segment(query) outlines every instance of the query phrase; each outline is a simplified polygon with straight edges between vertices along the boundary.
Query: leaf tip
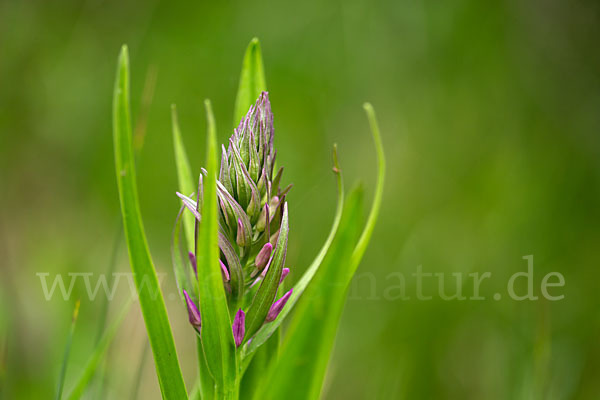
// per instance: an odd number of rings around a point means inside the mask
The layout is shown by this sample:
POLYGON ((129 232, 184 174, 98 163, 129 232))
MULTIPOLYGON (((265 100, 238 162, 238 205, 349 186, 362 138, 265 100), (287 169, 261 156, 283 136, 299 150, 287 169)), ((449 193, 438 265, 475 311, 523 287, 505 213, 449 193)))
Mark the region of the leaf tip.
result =
POLYGON ((119 60, 120 64, 127 64, 129 56, 128 47, 125 43, 121 47, 119 55, 119 60))

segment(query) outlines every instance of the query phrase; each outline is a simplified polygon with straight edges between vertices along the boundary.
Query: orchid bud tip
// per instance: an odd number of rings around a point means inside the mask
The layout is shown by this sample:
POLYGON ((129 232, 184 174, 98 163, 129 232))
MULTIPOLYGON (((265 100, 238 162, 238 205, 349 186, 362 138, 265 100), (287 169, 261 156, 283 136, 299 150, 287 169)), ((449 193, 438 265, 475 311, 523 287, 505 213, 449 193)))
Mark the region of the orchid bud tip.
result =
POLYGON ((234 318, 233 326, 232 326, 235 344, 238 348, 242 343, 244 338, 245 332, 245 314, 243 310, 239 309, 234 318))

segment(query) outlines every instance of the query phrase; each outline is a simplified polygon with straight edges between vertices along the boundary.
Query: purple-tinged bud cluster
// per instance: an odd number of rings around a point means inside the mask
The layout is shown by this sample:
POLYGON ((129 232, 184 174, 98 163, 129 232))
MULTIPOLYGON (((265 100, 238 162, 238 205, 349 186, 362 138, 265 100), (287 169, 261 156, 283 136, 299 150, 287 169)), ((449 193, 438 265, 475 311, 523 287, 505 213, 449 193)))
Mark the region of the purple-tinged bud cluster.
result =
MULTIPOLYGON (((258 328, 252 325, 250 333, 246 326, 246 315, 260 315, 266 324, 275 320, 291 295, 291 290, 275 301, 276 294, 282 291, 277 285, 281 286, 290 270, 284 267, 287 242, 287 215, 286 196, 292 185, 281 190, 280 185, 283 169, 275 170, 275 161, 273 117, 267 91, 263 92, 234 131, 227 146, 222 146, 221 165, 217 183, 219 236, 219 247, 221 251, 220 267, 230 310, 237 310, 231 326, 236 347, 249 340, 258 328), (272 268, 272 274, 279 274, 277 280, 269 279, 273 286, 261 290, 262 281, 266 284, 268 272, 272 268), (265 293, 268 293, 268 310, 260 308, 263 303, 265 293), (253 301, 260 296, 260 301, 253 301)), ((190 322, 200 333, 201 322, 197 294, 184 291, 190 322)), ((196 202, 189 197, 178 193, 185 207, 192 212, 201 224, 201 217, 196 202)), ((190 252, 190 264, 196 277, 196 257, 190 252)), ((202 178, 201 174, 199 193, 202 193, 202 178)))

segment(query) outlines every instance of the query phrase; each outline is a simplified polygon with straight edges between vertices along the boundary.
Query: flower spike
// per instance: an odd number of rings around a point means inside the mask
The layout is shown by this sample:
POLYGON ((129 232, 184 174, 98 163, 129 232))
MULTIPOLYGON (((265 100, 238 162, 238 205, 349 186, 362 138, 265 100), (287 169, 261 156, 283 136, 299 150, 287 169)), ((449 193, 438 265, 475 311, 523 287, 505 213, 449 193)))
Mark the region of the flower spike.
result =
MULTIPOLYGON (((289 273, 289 268, 283 268, 287 249, 287 224, 282 230, 285 202, 290 186, 282 185, 283 166, 275 168, 276 151, 274 147, 273 115, 267 92, 262 92, 235 129, 225 146, 221 146, 220 164, 216 185, 219 258, 219 265, 228 306, 233 317, 232 327, 236 346, 250 340, 264 322, 276 318, 291 294, 286 294, 277 301, 274 293, 289 273), (279 276, 270 277, 268 271, 275 268, 279 276), (247 304, 248 321, 245 313, 240 307, 247 304), (286 240, 279 240, 280 233, 285 236, 286 240), (265 289, 260 290, 261 282, 266 284, 265 289)), ((190 321, 194 329, 200 330, 201 321, 197 294, 192 292, 192 288, 196 287, 198 255, 192 251, 188 256, 194 273, 180 273, 176 275, 178 279, 186 279, 188 282, 178 282, 179 287, 186 288, 190 293, 183 291, 190 321)), ((195 216, 196 236, 202 220, 203 179, 207 176, 207 171, 201 167, 198 190, 190 195, 176 193, 185 208, 195 216)))

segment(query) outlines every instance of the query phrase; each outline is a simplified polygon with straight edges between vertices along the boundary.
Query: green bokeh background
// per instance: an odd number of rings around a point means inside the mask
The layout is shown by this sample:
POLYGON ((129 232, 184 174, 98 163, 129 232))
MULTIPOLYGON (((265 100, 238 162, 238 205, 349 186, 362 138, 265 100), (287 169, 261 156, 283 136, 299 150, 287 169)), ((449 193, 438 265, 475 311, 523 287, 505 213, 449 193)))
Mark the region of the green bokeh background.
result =
MULTIPOLYGON (((146 231, 158 271, 165 273, 164 290, 186 381, 191 385, 195 375, 194 338, 179 300, 167 300, 175 290, 170 261, 170 238, 178 205, 170 126, 170 103, 177 103, 184 138, 196 173, 204 157, 205 123, 202 99, 211 98, 222 143, 231 133, 233 105, 243 51, 252 36, 260 37, 274 114, 278 160, 286 169, 283 180, 295 185, 289 197, 291 228, 288 263, 296 280, 326 237, 335 207, 335 184, 331 171, 331 145, 337 141, 347 186, 360 179, 372 194, 376 172, 374 152, 361 102, 371 101, 378 114, 388 161, 387 179, 381 217, 347 302, 324 390, 326 399, 600 399, 600 211, 600 51, 600 6, 594 1, 377 1, 229 2, 1 1, 0 7, 0 397, 12 400, 53 397, 75 298, 83 299, 67 376, 67 392, 95 344, 103 301, 85 299, 85 285, 77 283, 68 302, 57 296, 46 302, 37 273, 106 272, 120 223, 111 137, 111 99, 118 51, 122 42, 130 45, 133 116, 145 138, 138 162, 139 191, 146 231), (418 301, 413 273, 420 264, 425 272, 447 273, 447 293, 453 292, 451 273, 463 273, 465 295, 472 295, 467 273, 492 272, 480 290, 486 301, 442 301, 437 294, 437 279, 425 279, 424 293, 436 295, 431 301, 418 301), (565 286, 550 291, 565 296, 561 301, 513 301, 505 295, 509 276, 526 268, 525 255, 534 255, 534 290, 539 297, 542 276, 556 270, 565 276, 565 286), (393 299, 398 273, 405 274, 407 300, 393 299)), ((137 304, 111 347, 104 373, 106 398, 129 398, 141 364, 140 398, 160 398, 151 357, 142 358, 147 340, 137 304)), ((117 271, 129 271, 125 248, 119 247, 117 271)), ((123 284, 110 308, 113 317, 128 290, 123 284)), ((87 395, 96 399, 99 384, 87 395)))

